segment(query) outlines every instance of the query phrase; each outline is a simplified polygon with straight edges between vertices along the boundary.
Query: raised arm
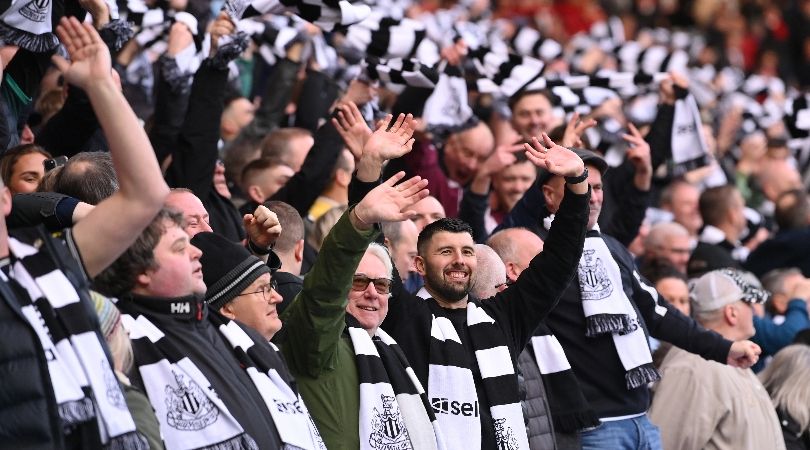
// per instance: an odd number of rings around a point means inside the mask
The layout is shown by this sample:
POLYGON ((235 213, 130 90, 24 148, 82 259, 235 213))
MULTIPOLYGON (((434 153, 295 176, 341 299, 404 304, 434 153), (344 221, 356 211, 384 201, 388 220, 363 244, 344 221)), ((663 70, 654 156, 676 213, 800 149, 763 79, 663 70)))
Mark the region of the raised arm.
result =
MULTIPOLYGON (((493 306, 503 308, 510 317, 517 350, 525 346, 539 323, 556 304, 576 273, 584 243, 589 214, 589 186, 587 178, 578 182, 570 181, 565 184, 565 192, 546 240, 543 251, 532 259, 528 268, 522 272, 513 286, 497 295, 493 300, 489 300, 493 306)), ((543 137, 547 147, 541 146, 537 139, 533 138, 533 146, 526 144, 527 157, 538 166, 546 169, 553 174, 566 177, 578 177, 585 171, 584 163, 574 152, 555 144, 544 133, 543 137)))
POLYGON ((148 139, 137 118, 113 80, 109 51, 92 25, 79 23, 75 18, 63 18, 57 28, 57 34, 65 46, 71 58, 70 62, 57 55, 52 58, 67 81, 77 86, 86 92, 107 138, 120 188, 117 192, 101 203, 73 228, 73 237, 88 275, 92 277, 101 272, 132 244, 162 206, 169 191, 165 183, 148 139))
POLYGON ((286 358, 293 371, 316 377, 326 368, 334 364, 338 342, 345 326, 344 320, 348 294, 354 272, 370 242, 374 240, 378 232, 374 224, 383 221, 406 220, 410 212, 407 208, 427 196, 426 181, 416 177, 396 185, 405 175, 403 171, 396 175, 370 192, 360 203, 346 212, 327 236, 316 261, 304 281, 303 289, 285 312, 283 319, 287 332, 282 347, 286 358))

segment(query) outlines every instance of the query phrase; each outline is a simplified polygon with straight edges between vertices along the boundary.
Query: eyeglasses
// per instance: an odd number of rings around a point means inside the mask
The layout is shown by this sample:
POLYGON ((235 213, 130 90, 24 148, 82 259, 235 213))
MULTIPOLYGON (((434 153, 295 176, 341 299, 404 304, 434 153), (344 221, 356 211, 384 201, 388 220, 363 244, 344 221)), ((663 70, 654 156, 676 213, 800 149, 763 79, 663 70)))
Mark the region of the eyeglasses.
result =
POLYGON ((504 288, 504 289, 515 284, 515 281, 512 280, 508 278, 507 277, 506 281, 495 286, 495 289, 499 289, 504 288))
POLYGON ((239 293, 236 297, 261 293, 264 300, 268 302, 271 297, 271 291, 278 291, 278 286, 277 282, 274 278, 270 283, 265 284, 260 287, 259 290, 240 294, 239 293))
POLYGON ((371 278, 363 274, 355 274, 352 283, 352 289, 356 291, 365 291, 370 283, 373 283, 376 291, 380 294, 389 294, 391 289, 392 280, 387 278, 371 278))

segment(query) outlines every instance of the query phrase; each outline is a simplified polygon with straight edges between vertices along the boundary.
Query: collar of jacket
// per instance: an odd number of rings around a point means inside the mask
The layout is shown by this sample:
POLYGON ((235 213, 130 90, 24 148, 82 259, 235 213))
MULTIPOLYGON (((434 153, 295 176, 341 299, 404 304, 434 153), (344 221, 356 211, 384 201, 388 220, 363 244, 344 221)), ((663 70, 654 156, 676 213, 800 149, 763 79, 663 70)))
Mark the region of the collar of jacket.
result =
POLYGON ((122 311, 131 314, 142 314, 150 318, 185 321, 200 322, 206 319, 208 314, 208 308, 202 296, 191 295, 189 296, 170 298, 164 297, 156 297, 134 294, 130 294, 121 298, 117 304, 122 311))

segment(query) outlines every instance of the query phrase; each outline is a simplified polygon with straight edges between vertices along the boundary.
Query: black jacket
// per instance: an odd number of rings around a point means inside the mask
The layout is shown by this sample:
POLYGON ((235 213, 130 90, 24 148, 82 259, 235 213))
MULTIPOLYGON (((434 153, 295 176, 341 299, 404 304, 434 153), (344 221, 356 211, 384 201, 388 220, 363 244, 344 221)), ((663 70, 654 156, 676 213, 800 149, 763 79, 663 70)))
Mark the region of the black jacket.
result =
MULTIPOLYGON (((560 225, 553 227, 542 253, 533 258, 528 269, 523 272, 514 285, 492 298, 480 301, 481 307, 492 317, 508 338, 507 344, 510 350, 513 365, 517 367, 518 356, 526 345, 539 323, 558 302, 559 297, 573 277, 581 254, 587 221, 589 195, 577 195, 568 190, 559 208, 558 218, 560 225)), ((424 300, 407 292, 395 272, 392 297, 389 303, 389 312, 381 327, 396 340, 406 355, 416 375, 424 386, 428 386, 429 358, 429 345, 431 334, 432 317, 436 308, 441 308, 434 299, 424 300)), ((476 369, 471 344, 463 337, 463 344, 468 351, 469 365, 473 372, 481 408, 482 448, 495 448, 494 429, 488 403, 480 385, 481 381, 480 375, 476 369)), ((447 310, 443 311, 457 327, 466 321, 465 309, 447 310)), ((466 336, 466 327, 459 330, 460 336, 466 336)))
MULTIPOLYGON (((650 401, 649 389, 646 385, 630 391, 626 388, 625 371, 612 338, 609 334, 591 338, 585 335, 586 323, 578 282, 572 282, 565 291, 557 307, 550 312, 545 322, 560 342, 585 396, 591 407, 600 418, 622 416, 644 413, 648 409, 650 401)), ((707 358, 725 364, 731 343, 716 333, 703 328, 690 318, 682 314, 659 296, 654 297, 642 287, 635 275, 633 257, 626 248, 610 236, 602 236, 621 272, 623 290, 634 307, 646 334, 707 358)))
MULTIPOLYGON (((258 390, 234 354, 233 348, 209 320, 208 315, 217 313, 210 312, 202 299, 187 297, 176 299, 158 298, 130 295, 120 299, 117 305, 123 314, 144 315, 164 334, 163 339, 167 339, 187 356, 206 377, 212 388, 247 434, 253 438, 261 449, 280 449, 282 445, 272 417, 258 390), (182 312, 172 312, 170 306, 176 301, 188 301, 194 306, 182 312)), ((267 351, 267 357, 277 359, 275 367, 279 367, 279 374, 289 383, 292 379, 278 355, 271 351, 266 341, 255 331, 240 324, 256 345, 267 351)), ((138 370, 134 369, 131 374, 132 383, 146 392, 138 370)), ((136 365, 141 361, 149 361, 155 355, 141 354, 136 351, 134 356, 136 365)))
MULTIPOLYGON (((16 449, 102 449, 95 419, 72 429, 67 435, 61 425, 56 401, 48 370, 46 356, 33 329, 23 315, 17 292, 23 288, 13 282, 7 282, 7 267, 3 267, 4 275, 0 281, 0 343, 0 372, 2 379, 0 388, 0 448, 10 444, 16 449)), ((54 238, 42 227, 16 230, 11 234, 21 241, 31 244, 36 241, 40 242, 40 252, 48 251, 79 294, 80 302, 88 316, 95 324, 99 341, 104 347, 104 340, 98 329, 98 322, 90 299, 85 275, 63 241, 54 238)))

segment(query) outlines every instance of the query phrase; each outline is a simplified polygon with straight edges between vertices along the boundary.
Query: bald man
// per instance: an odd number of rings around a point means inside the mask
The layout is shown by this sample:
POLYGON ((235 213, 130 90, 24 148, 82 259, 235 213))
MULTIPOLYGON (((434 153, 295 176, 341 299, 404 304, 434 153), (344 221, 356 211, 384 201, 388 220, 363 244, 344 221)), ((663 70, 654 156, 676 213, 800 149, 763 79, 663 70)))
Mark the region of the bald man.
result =
POLYGON ((541 238, 534 233, 524 228, 510 228, 498 232, 492 235, 487 242, 487 245, 493 249, 501 258, 505 266, 508 283, 514 282, 519 276, 528 266, 532 258, 543 250, 544 243, 541 238))

